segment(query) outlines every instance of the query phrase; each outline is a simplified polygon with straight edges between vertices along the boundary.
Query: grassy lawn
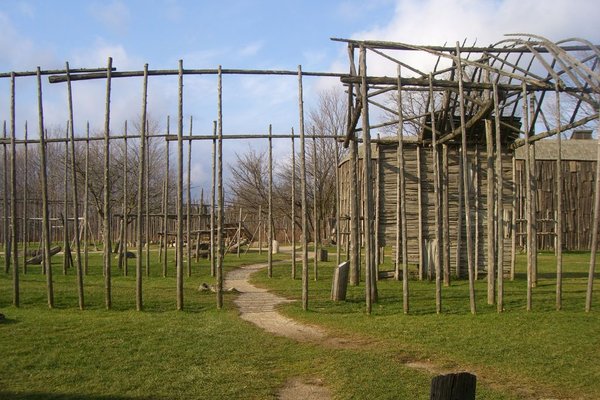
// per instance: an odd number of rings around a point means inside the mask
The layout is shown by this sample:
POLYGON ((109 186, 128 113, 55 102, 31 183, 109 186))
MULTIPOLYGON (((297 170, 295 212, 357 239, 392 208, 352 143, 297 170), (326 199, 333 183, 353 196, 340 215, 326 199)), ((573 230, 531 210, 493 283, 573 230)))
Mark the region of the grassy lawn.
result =
MULTIPOLYGON (((429 392, 430 375, 406 368, 398 359, 398 353, 384 348, 365 350, 329 349, 271 336, 239 318, 233 304, 234 294, 225 294, 225 308, 217 312, 215 294, 208 292, 199 293, 196 289, 203 282, 212 283, 206 259, 194 267, 193 277, 185 279, 185 311, 176 312, 174 267, 170 267, 168 278, 161 277, 161 264, 152 262, 150 278, 144 277, 144 312, 135 312, 135 290, 134 261, 130 262, 130 275, 126 277, 113 265, 113 310, 105 310, 100 253, 90 254, 90 273, 85 278, 86 311, 78 311, 74 270, 62 275, 62 256, 53 257, 56 308, 50 311, 46 305, 45 278, 37 266, 30 266, 28 275, 21 275, 21 308, 11 307, 12 277, 0 272, 0 311, 8 318, 0 327, 0 399, 103 399, 264 399, 275 398, 278 390, 290 377, 321 378, 337 399, 367 398, 380 399, 427 399, 429 392)), ((266 261, 267 255, 251 253, 240 258, 229 254, 224 262, 226 272, 237 265, 266 261)), ((479 399, 508 399, 515 398, 487 388, 479 388, 479 399)), ((290 268, 277 266, 277 275, 290 268)))
MULTIPOLYGON (((309 312, 303 312, 299 303, 293 303, 283 306, 282 311, 291 317, 310 323, 326 326, 332 330, 380 340, 380 346, 388 352, 408 359, 433 360, 439 365, 472 370, 492 386, 520 398, 530 395, 535 398, 551 397, 597 399, 600 392, 600 287, 600 274, 596 275, 593 312, 585 314, 584 307, 589 253, 571 253, 564 255, 564 289, 563 312, 554 311, 555 297, 555 258, 553 254, 543 253, 539 255, 539 282, 533 293, 533 312, 525 312, 525 256, 519 256, 516 281, 505 281, 505 313, 497 314, 495 306, 486 305, 486 281, 476 282, 478 315, 470 315, 467 281, 454 281, 449 288, 443 288, 443 315, 435 315, 435 284, 410 280, 410 315, 403 315, 401 281, 378 281, 379 300, 369 317, 364 311, 364 286, 349 287, 347 302, 335 303, 329 300, 333 263, 320 263, 319 281, 309 282, 309 312)), ((277 269, 271 281, 259 275, 252 277, 256 283, 291 298, 299 298, 301 291, 300 281, 289 280, 289 267, 277 269)), ((389 264, 381 269, 393 269, 389 264)), ((312 261, 308 267, 312 273, 312 261)))

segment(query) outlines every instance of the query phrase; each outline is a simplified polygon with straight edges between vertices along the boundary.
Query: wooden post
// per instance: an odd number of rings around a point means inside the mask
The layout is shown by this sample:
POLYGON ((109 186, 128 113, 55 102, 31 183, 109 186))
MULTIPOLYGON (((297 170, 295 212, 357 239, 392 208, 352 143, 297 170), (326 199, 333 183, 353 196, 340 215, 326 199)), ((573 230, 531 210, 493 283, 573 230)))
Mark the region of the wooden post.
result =
MULTIPOLYGON (((192 141, 193 140, 189 139, 187 149, 187 162, 186 207, 186 233, 187 243, 186 247, 187 271, 187 276, 190 277, 192 276, 192 265, 191 249, 192 245, 191 230, 191 225, 192 221, 191 216, 191 161, 192 145, 192 141)), ((190 128, 189 137, 191 138, 193 134, 193 118, 194 117, 190 116, 190 128)), ((239 242, 238 240, 238 257, 239 255, 239 242)))
POLYGON ((76 172, 75 149, 74 118, 72 96, 72 90, 69 69, 69 63, 67 62, 65 67, 67 78, 68 101, 69 115, 70 146, 71 150, 71 165, 72 181, 73 211, 76 254, 76 258, 77 262, 76 267, 78 298, 78 303, 80 310, 84 310, 84 294, 83 275, 81 259, 81 254, 79 234, 79 193, 76 172))
POLYGON ((556 86, 555 94, 556 108, 556 113, 557 147, 556 176, 556 196, 557 201, 556 212, 556 223, 555 227, 556 239, 556 247, 555 245, 556 257, 556 309, 561 311, 562 307, 562 255, 563 227, 562 220, 563 216, 562 193, 562 148, 561 115, 560 94, 558 86, 556 86))
MULTIPOLYGON (((8 274, 10 270, 11 254, 12 253, 10 241, 9 209, 8 200, 9 186, 8 177, 9 171, 7 146, 5 142, 3 145, 3 229, 5 264, 5 273, 8 274)), ((7 139, 6 121, 3 122, 3 139, 7 139)))
POLYGON ((105 285, 105 308, 110 309, 112 305, 111 278, 111 242, 110 237, 111 233, 110 218, 111 209, 110 204, 110 193, 111 189, 110 180, 110 105, 111 85, 112 63, 112 58, 109 56, 107 68, 106 91, 105 118, 104 131, 104 178, 103 231, 104 241, 103 245, 104 263, 105 285))
MULTIPOLYGON (((63 226, 63 275, 67 275, 67 270, 70 266, 71 256, 68 223, 68 170, 69 160, 68 141, 65 140, 64 157, 63 196, 63 210, 62 214, 63 226)), ((67 129, 65 132, 67 140, 69 133, 69 126, 67 123, 67 129)))
POLYGON ((294 131, 292 127, 291 149, 292 155, 292 176, 291 199, 291 229, 292 261, 292 272, 291 270, 292 279, 296 279, 296 244, 295 225, 296 217, 295 213, 296 207, 295 208, 296 200, 296 194, 295 190, 296 186, 296 179, 295 148, 294 131))
POLYGON ((433 378, 431 383, 430 400, 475 400, 476 390, 476 376, 466 372, 443 375, 440 375, 433 378))
POLYGON ((464 198, 463 193, 463 181, 464 183, 463 175, 462 148, 459 147, 458 150, 459 155, 458 160, 458 171, 457 188, 458 186, 457 195, 458 200, 457 221, 456 250, 455 259, 455 272, 457 278, 461 278, 462 274, 461 254, 462 250, 462 236, 463 214, 463 202, 464 198))
POLYGON ((122 242, 121 247, 122 250, 120 254, 120 266, 122 259, 123 272, 124 276, 128 276, 127 237, 128 213, 128 150, 127 138, 128 132, 127 120, 125 121, 124 128, 124 146, 123 179, 123 234, 121 238, 122 242))
POLYGON ((300 143, 301 147, 300 151, 301 159, 300 171, 301 175, 301 192, 302 214, 302 243, 303 247, 302 252, 302 307, 304 311, 308 310, 308 261, 307 218, 307 211, 306 180, 305 143, 304 120, 303 97, 302 69, 300 64, 298 67, 298 83, 299 87, 298 92, 299 116, 300 143))
POLYGON ((335 206, 336 208, 335 213, 336 223, 335 221, 336 239, 336 265, 340 265, 341 255, 340 257, 341 247, 341 242, 340 244, 341 237, 340 210, 340 206, 341 202, 340 195, 340 183, 339 160, 339 144, 336 139, 335 143, 335 206))
POLYGON ((466 126, 465 113, 464 94, 462 74, 463 74, 461 62, 460 49, 459 42, 456 43, 457 67, 457 78, 459 85, 459 101, 461 128, 462 171, 463 179, 464 200, 467 240, 467 259, 469 278, 469 285, 470 307, 472 315, 476 313, 473 259, 473 247, 471 229, 470 200, 469 179, 467 171, 467 147, 466 126))
MULTIPOLYGON (((18 224, 16 198, 16 170, 15 117, 15 73, 11 71, 11 100, 10 107, 11 121, 10 119, 11 143, 10 172, 11 176, 10 179, 11 183, 10 194, 11 198, 10 202, 11 206, 11 229, 12 255, 13 271, 12 269, 13 287, 13 305, 18 308, 20 304, 19 271, 18 254, 18 224)), ((5 190, 4 197, 8 196, 5 190)), ((7 253, 5 251, 5 258, 7 253)))
POLYGON ((258 237, 259 254, 262 254, 262 205, 259 205, 258 218, 258 233, 259 239, 258 237))
MULTIPOLYGON (((537 224, 537 193, 536 168, 537 170, 535 153, 536 142, 532 142, 530 146, 531 156, 530 164, 531 196, 531 216, 530 216, 532 223, 532 240, 531 244, 532 250, 531 254, 532 260, 532 287, 537 287, 537 231, 538 233, 537 224)), ((529 121, 529 125, 530 133, 535 131, 535 99, 533 94, 530 98, 530 104, 529 109, 531 113, 529 121)))
POLYGON ((240 206, 239 210, 238 223, 237 242, 237 258, 240 258, 241 237, 242 219, 242 209, 240 206))
POLYGON ((364 151, 363 166, 363 188, 365 203, 365 268, 366 312, 370 315, 372 308, 372 303, 377 302, 377 286, 375 277, 376 271, 374 264, 374 237, 372 224, 374 219, 373 210, 374 199, 373 198, 373 187, 371 146, 369 120, 367 75, 366 47, 360 46, 360 71, 361 79, 360 94, 362 101, 361 120, 362 118, 362 131, 364 151))
POLYGON ((145 171, 145 185, 146 185, 144 210, 145 212, 144 222, 145 238, 145 251, 146 255, 145 260, 145 266, 146 276, 150 277, 150 243, 151 239, 150 230, 150 165, 151 162, 150 157, 150 132, 148 132, 148 122, 146 118, 141 124, 145 125, 146 133, 145 137, 146 143, 146 151, 145 158, 146 156, 145 171))
MULTIPOLYGON (((178 122, 177 143, 178 147, 177 160, 177 169, 178 173, 177 188, 177 235, 176 278, 177 282, 176 286, 177 308, 178 311, 183 310, 183 138, 183 60, 179 60, 179 77, 178 81, 179 85, 178 106, 178 122)), ((149 245, 147 237, 147 247, 149 245)))
POLYGON ((513 281, 515 277, 516 252, 517 232, 517 221, 516 182, 516 158, 513 150, 512 159, 512 211, 511 228, 512 232, 511 241, 511 255, 510 276, 510 280, 513 281))
POLYGON ((313 136, 312 142, 313 154, 312 153, 313 169, 313 231, 314 253, 313 265, 314 269, 314 281, 318 280, 318 276, 319 242, 318 238, 319 234, 319 223, 317 209, 317 165, 316 142, 313 136))
POLYGON ((503 312, 504 308, 503 302, 504 290, 504 200, 504 185, 503 166, 502 155, 503 157, 501 134, 501 122, 499 106, 499 98, 497 84, 494 80, 493 85, 493 97, 494 105, 496 145, 496 161, 497 207, 498 211, 497 232, 497 293, 497 312, 503 312))
POLYGON ((474 277, 475 281, 479 280, 480 252, 480 210, 481 212, 480 203, 480 197, 481 193, 480 182, 480 172, 481 168, 480 161, 480 156, 479 143, 475 142, 475 154, 473 166, 473 178, 471 182, 472 188, 474 195, 474 226, 475 224, 474 233, 474 277))
POLYGON ((89 257, 88 241, 89 235, 89 157, 90 153, 89 140, 90 137, 89 120, 86 124, 86 136, 85 159, 84 202, 84 232, 83 236, 84 242, 84 274, 87 275, 88 273, 89 257))
MULTIPOLYGON (((136 258, 136 307, 137 311, 141 311, 143 307, 142 278, 142 253, 143 249, 142 244, 142 214, 144 198, 144 184, 146 145, 146 137, 147 97, 147 86, 148 64, 144 64, 144 76, 142 94, 142 108, 139 156, 138 186, 137 203, 136 234, 137 257, 136 258)), ((165 260, 166 258, 166 247, 165 249, 165 260)))
POLYGON ((397 196, 397 203, 396 212, 397 216, 396 225, 397 232, 396 241, 396 279, 399 279, 399 271, 400 255, 399 247, 401 248, 402 260, 403 299, 403 310, 404 314, 409 314, 409 292, 408 277, 407 232, 406 199, 405 166, 403 143, 403 126, 404 122, 403 118, 402 95, 401 72, 401 67, 398 65, 397 76, 397 83, 398 87, 397 91, 398 121, 397 132, 398 144, 396 157, 398 166, 397 185, 398 189, 397 196))
POLYGON ((48 203, 48 189, 47 164, 43 108, 41 73, 40 67, 37 67, 36 75, 37 79, 38 115, 39 146, 40 158, 40 170, 42 193, 42 230, 43 252, 43 269, 46 275, 47 293, 47 301, 49 308, 54 308, 54 302, 53 285, 50 246, 50 229, 48 203))
POLYGON ((350 260, 351 264, 350 273, 350 284, 353 286, 357 286, 360 281, 360 259, 359 255, 360 247, 360 218, 358 196, 359 196, 358 185, 357 165, 358 163, 357 149, 358 145, 356 140, 351 140, 350 143, 350 188, 350 225, 351 223, 350 229, 351 255, 350 260))
MULTIPOLYGON (((164 254, 162 272, 163 277, 166 277, 168 272, 168 234, 169 226, 168 222, 169 206, 169 164, 170 154, 169 141, 165 141, 166 165, 165 169, 164 188, 164 193, 163 206, 164 210, 163 221, 163 232, 164 254)), ((167 134, 171 133, 170 132, 170 118, 171 117, 167 116, 167 134)))
MULTIPOLYGON (((379 235, 380 225, 380 213, 381 169, 380 147, 378 141, 375 145, 377 152, 377 158, 375 163, 374 200, 374 269, 375 271, 373 276, 375 280, 379 280, 380 251, 379 235)), ((377 140, 381 139, 378 133, 377 140)))
POLYGON ((223 231, 224 203, 222 175, 222 141, 223 143, 222 126, 222 72, 220 64, 218 70, 218 85, 217 83, 218 107, 217 111, 218 117, 217 125, 218 137, 218 143, 217 150, 218 154, 217 159, 217 179, 216 179, 218 186, 217 194, 218 198, 218 215, 217 219, 218 224, 217 231, 217 247, 218 259, 216 265, 216 287, 217 309, 222 309, 223 305, 223 295, 222 291, 223 287, 223 260, 224 254, 223 231))
POLYGON ((273 191, 272 152, 272 127, 273 126, 269 125, 269 135, 268 142, 269 146, 268 161, 269 175, 268 198, 268 277, 271 278, 272 276, 272 263, 273 241, 273 217, 272 213, 273 191))
POLYGON ((28 210, 29 206, 28 191, 28 144, 28 130, 27 121, 25 122, 24 137, 25 141, 24 146, 24 156, 23 199, 23 208, 22 225, 23 229, 22 234, 24 260, 23 265, 23 273, 27 275, 27 264, 26 260, 28 249, 29 236, 28 233, 28 210))
POLYGON ((421 156, 421 145, 417 143, 416 150, 417 176, 417 193, 418 229, 418 240, 419 264, 418 279, 423 281, 425 272, 424 269, 424 251, 423 244, 424 246, 423 227, 423 209, 422 186, 422 179, 421 156))
POLYGON ((440 189, 439 186, 440 175, 438 147, 437 138, 437 134, 435 114, 435 105, 433 87, 433 77, 429 73, 429 98, 431 122, 432 144, 432 157, 433 179, 434 202, 435 216, 435 240, 439 249, 435 253, 435 270, 436 292, 436 313, 441 313, 442 309, 442 282, 441 259, 442 254, 441 237, 442 236, 441 229, 440 189))
POLYGON ((525 82, 522 83, 523 121, 523 130, 525 134, 525 151, 526 203, 527 227, 527 292, 526 307, 527 311, 530 311, 532 306, 532 244, 533 240, 532 235, 532 224, 536 222, 531 219, 532 215, 532 187, 531 182, 532 178, 531 173, 530 147, 529 136, 529 116, 527 88, 525 82))
POLYGON ((443 276, 444 286, 450 286, 451 281, 450 266, 450 224, 449 201, 449 178, 448 155, 448 146, 445 142, 442 146, 442 213, 443 217, 442 224, 443 235, 442 244, 443 258, 442 256, 443 264, 443 276))
POLYGON ((592 307, 592 299, 594 278, 596 258, 598 235, 598 222, 600 215, 600 127, 598 127, 598 149, 596 165, 595 190, 593 220, 593 225, 591 243, 591 251, 588 275, 586 294, 585 312, 590 312, 592 307))
MULTIPOLYGON (((216 139, 213 138, 212 143, 212 158, 211 181, 211 201, 210 208, 211 206, 210 221, 210 250, 211 276, 214 277, 216 276, 215 238, 215 211, 216 203, 215 199, 216 185, 215 178, 216 180, 216 139)), ((217 121, 213 121, 213 126, 214 136, 216 136, 217 130, 217 121)))
POLYGON ((344 301, 346 298, 348 280, 349 268, 349 261, 345 262, 337 265, 337 266, 334 270, 334 274, 332 282, 331 300, 336 301, 344 301))
MULTIPOLYGON (((495 230, 494 217, 494 173, 493 166, 494 144, 492 136, 492 121, 489 119, 485 119, 486 146, 487 182, 487 200, 486 204, 487 232, 487 304, 493 305, 495 301, 495 251, 494 234, 495 230)), ((500 147, 495 150, 500 154, 500 147)), ((499 209, 498 216, 503 211, 499 209)), ((498 130, 495 135, 499 136, 498 130)), ((498 248, 499 253, 502 249, 498 248)), ((502 268, 499 264, 498 268, 502 268)))

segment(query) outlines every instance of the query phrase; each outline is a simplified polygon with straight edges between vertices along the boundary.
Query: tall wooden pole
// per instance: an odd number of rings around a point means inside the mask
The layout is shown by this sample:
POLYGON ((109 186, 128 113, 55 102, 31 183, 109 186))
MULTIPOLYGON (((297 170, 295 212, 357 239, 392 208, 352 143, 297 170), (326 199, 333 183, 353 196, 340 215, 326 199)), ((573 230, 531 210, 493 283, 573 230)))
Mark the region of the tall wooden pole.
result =
POLYGON ((450 224, 449 201, 449 184, 448 149, 447 143, 442 144, 442 166, 441 171, 442 177, 441 181, 442 188, 441 192, 442 198, 442 231, 443 229, 442 247, 439 251, 443 251, 443 255, 442 259, 443 263, 443 276, 444 286, 450 286, 451 281, 450 266, 450 224))
MULTIPOLYGON (((170 142, 166 140, 165 145, 166 160, 164 184, 164 204, 163 227, 164 256, 163 260, 162 273, 163 277, 166 277, 168 272, 168 234, 169 226, 168 222, 169 208, 169 171, 170 147, 169 149, 170 142)), ((167 134, 171 133, 170 132, 170 118, 171 117, 167 116, 167 134)))
POLYGON ((516 187, 516 158, 513 150, 511 165, 512 163, 512 203, 511 207, 512 211, 511 226, 512 233, 511 240, 511 253, 510 276, 510 280, 513 281, 515 276, 516 253, 517 231, 517 209, 516 194, 517 196, 516 187))
POLYGON ((218 140, 217 182, 218 186, 218 221, 217 243, 218 261, 216 267, 216 284, 217 308, 220 309, 223 307, 223 295, 222 291, 223 285, 223 270, 222 272, 224 252, 223 231, 224 202, 222 180, 222 144, 223 140, 222 129, 222 76, 221 65, 218 68, 218 120, 217 124, 218 140))
POLYGON ((237 240, 237 258, 240 258, 241 239, 242 221, 242 209, 240 206, 239 210, 238 221, 237 240))
POLYGON ((459 148, 458 167, 458 180, 457 184, 458 188, 457 193, 458 202, 457 219, 456 247, 455 260, 455 269, 456 277, 459 278, 462 276, 462 271, 463 269, 461 261, 462 245, 462 236, 463 214, 463 202, 464 198, 463 193, 463 181, 464 183, 463 174, 464 169, 463 167, 462 148, 459 148))
POLYGON ((523 110, 522 114, 523 122, 523 129, 525 136, 525 150, 526 204, 527 226, 527 292, 526 307, 527 311, 530 311, 532 306, 532 253, 533 249, 532 226, 534 222, 531 218, 532 216, 532 182, 530 153, 529 130, 529 121, 528 96, 525 82, 522 83, 522 94, 523 110))
POLYGON ((504 308, 504 219, 504 183, 503 164, 502 155, 503 157, 501 134, 501 118, 499 107, 499 97, 498 93, 497 82, 493 82, 493 97, 494 105, 496 145, 496 161, 497 207, 498 211, 497 232, 497 312, 503 312, 504 308))
POLYGON ((556 196, 557 201, 556 214, 556 261, 556 310, 562 310, 562 266, 563 262, 562 255, 562 246, 563 238, 562 234, 563 228, 563 207, 562 190, 563 186, 562 181, 562 150, 561 113, 560 94, 558 86, 556 86, 555 94, 556 108, 556 130, 558 131, 557 138, 557 150, 556 173, 556 196))
POLYGON ((272 263, 273 241, 274 240, 273 233, 273 213, 272 215, 273 208, 272 204, 273 200, 273 175, 272 138, 272 127, 273 126, 269 125, 268 152, 268 180, 269 178, 268 187, 268 269, 268 277, 271 278, 272 276, 272 263))
POLYGON ((177 158, 177 208, 177 238, 176 275, 177 283, 176 288, 177 306, 177 310, 183 310, 183 138, 183 60, 179 60, 179 83, 178 120, 177 143, 178 147, 177 158))
MULTIPOLYGON (((70 265, 71 257, 70 242, 68 224, 68 174, 69 156, 68 141, 65 142, 64 155, 64 161, 63 202, 63 210, 62 214, 63 224, 63 275, 67 275, 67 270, 70 265)), ((69 134, 69 126, 67 123, 67 128, 65 132, 66 138, 68 140, 69 134)))
POLYGON ((84 227, 83 231, 84 247, 84 264, 83 266, 85 275, 88 275, 89 257, 88 241, 89 235, 89 160, 90 152, 89 139, 90 137, 89 120, 86 124, 86 134, 85 157, 84 199, 84 227))
MULTIPOLYGON (((537 224, 537 188, 536 171, 537 167, 536 162, 536 142, 532 142, 530 147, 531 155, 530 165, 531 195, 531 214, 530 218, 532 222, 532 250, 531 254, 532 260, 532 287, 536 287, 538 279, 537 278, 538 265, 537 260, 537 231, 538 233, 537 224)), ((533 95, 529 98, 530 102, 529 111, 530 109, 529 126, 530 134, 535 132, 535 95, 533 95)))
MULTIPOLYGON (((192 272, 192 265, 191 249, 192 245, 191 232, 191 225, 192 221, 191 214, 191 165, 192 143, 192 139, 188 140, 187 153, 187 170, 186 211, 187 218, 186 219, 186 233, 187 243, 186 247, 187 257, 187 276, 191 278, 192 272)), ((191 139, 193 132, 193 118, 194 117, 190 116, 190 130, 189 135, 191 139)), ((238 250, 239 252, 239 245, 238 250)))
POLYGON ((305 312, 308 308, 308 243, 307 236, 308 232, 307 227, 307 213, 308 211, 306 189, 306 165, 305 156, 306 152, 305 145, 304 117, 303 98, 302 69, 300 65, 298 67, 298 82, 299 88, 298 93, 299 115, 300 147, 301 165, 300 163, 301 185, 302 221, 302 300, 302 307, 305 312))
POLYGON ((124 276, 128 276, 127 237, 128 213, 128 142, 127 138, 128 132, 127 121, 125 121, 124 128, 124 138, 123 183, 123 227, 122 244, 121 246, 122 250, 121 254, 123 259, 123 272, 124 276))
POLYGON ((456 45, 457 53, 457 78, 459 85, 459 101, 461 128, 462 171, 463 179, 464 202, 465 212, 467 243, 467 256, 469 283, 470 309, 472 314, 476 313, 475 291, 474 280, 473 249, 471 226, 470 204, 469 175, 467 171, 468 166, 467 159, 467 143, 466 126, 463 81, 463 73, 462 69, 459 43, 457 41, 456 45))
POLYGON ((371 144, 369 121, 368 96, 366 54, 366 48, 361 45, 360 52, 360 65, 362 110, 361 114, 362 124, 362 131, 364 151, 363 166, 363 187, 365 203, 365 253, 366 311, 369 315, 372 310, 372 303, 377 302, 377 287, 375 275, 374 257, 373 228, 373 203, 374 205, 373 190, 371 144))
MULTIPOLYGON (((8 201, 9 193, 9 182, 8 176, 9 172, 8 153, 6 142, 3 145, 3 229, 5 264, 5 273, 8 274, 10 270, 11 254, 12 253, 10 241, 11 233, 10 235, 9 214, 9 205, 8 201)), ((3 122, 3 139, 7 139, 6 121, 3 122)))
POLYGON ((28 210, 29 206, 28 191, 28 145, 27 143, 28 139, 28 126, 27 121, 25 122, 24 137, 25 141, 24 146, 24 161, 23 194, 23 215, 22 224, 23 228, 22 232, 23 248, 24 259, 23 264, 23 273, 27 275, 27 263, 26 261, 27 257, 29 237, 28 226, 28 210))
POLYGON ((70 149, 71 149, 72 194, 73 200, 73 211, 76 253, 76 265, 77 283, 79 307, 82 311, 84 308, 84 295, 83 274, 81 258, 81 253, 79 233, 79 193, 76 174, 75 145, 74 123, 74 119, 72 95, 72 89, 69 70, 69 63, 67 62, 65 67, 67 78, 68 104, 69 112, 70 149))
POLYGON ((442 225, 441 220, 440 184, 440 168, 437 135, 435 112, 435 104, 433 88, 433 76, 429 73, 429 98, 431 122, 432 144, 432 157, 434 202, 435 216, 435 238, 437 245, 437 252, 435 252, 435 271, 436 293, 436 313, 442 313, 442 276, 441 266, 442 247, 441 238, 442 234, 441 229, 442 225))
POLYGON ((424 246, 423 223, 423 213, 422 182, 421 151, 421 145, 417 143, 416 150, 417 178, 417 207, 418 217, 417 215, 418 223, 418 258, 419 262, 418 279, 423 281, 425 272, 424 269, 424 251, 423 244, 424 246))
MULTIPOLYGON (((10 112, 11 118, 10 122, 11 146, 10 168, 11 180, 11 187, 10 192, 11 198, 10 202, 11 206, 11 229, 12 253, 12 259, 13 267, 12 271, 13 283, 13 305, 18 308, 20 304, 19 271, 18 254, 18 221, 17 216, 16 193, 17 189, 16 184, 16 166, 15 121, 16 117, 15 112, 15 73, 11 71, 11 97, 10 112)), ((8 194, 5 191, 4 196, 8 194)))
POLYGON ((37 67, 36 75, 37 79, 38 115, 39 148, 40 156, 40 172, 42 191, 42 224, 43 256, 43 269, 46 273, 47 295, 47 301, 49 308, 54 308, 54 303, 53 284, 50 245, 50 229, 48 203, 48 188, 47 165, 43 107, 41 73, 40 67, 37 67))
MULTIPOLYGON (((486 204, 487 232, 487 304, 493 305, 495 301, 495 251, 494 234, 495 230, 494 217, 494 164, 493 160, 494 150, 494 143, 492 135, 492 121, 489 119, 485 119, 486 146, 487 194, 486 204)), ((500 153, 499 147, 496 151, 500 153)), ((502 210, 498 210, 499 215, 502 210)), ((498 131, 495 135, 499 135, 498 131)))
POLYGON ((111 242, 110 237, 111 233, 110 224, 110 215, 111 211, 110 202, 110 193, 111 189, 110 180, 110 107, 111 85, 112 63, 112 58, 109 56, 107 68, 106 91, 105 113, 104 134, 104 179, 103 230, 104 240, 103 249, 104 263, 105 285, 105 308, 110 309, 112 305, 111 278, 111 242))
POLYGON ((314 253, 313 266, 314 272, 314 281, 318 280, 318 264, 319 242, 319 220, 317 206, 318 200, 317 193, 318 189, 317 184, 317 165, 316 142, 313 136, 312 142, 313 156, 312 155, 313 167, 313 231, 314 253))
MULTIPOLYGON (((215 183, 216 175, 216 139, 212 139, 212 152, 211 187, 211 202, 210 206, 211 210, 210 215, 210 250, 211 276, 214 277, 216 276, 216 256, 215 248, 216 250, 215 241, 215 211, 216 181, 215 183)), ((216 136, 217 130, 217 121, 213 121, 213 126, 214 136, 216 136)))
POLYGON ((341 239, 340 208, 341 203, 340 194, 340 182, 339 159, 339 143, 335 141, 335 201, 336 206, 335 215, 336 221, 335 225, 336 235, 336 265, 339 265, 341 260, 340 251, 341 253, 341 239))
POLYGON ((142 277, 142 253, 143 249, 142 242, 142 214, 144 199, 144 187, 145 175, 146 136, 147 98, 147 88, 148 64, 144 64, 144 77, 142 93, 142 108, 140 140, 139 155, 138 186, 137 205, 136 232, 137 257, 136 258, 136 309, 140 312, 143 308, 142 277))
POLYGON ((597 138, 598 136, 598 149, 596 166, 595 189, 592 236, 591 241, 591 249, 586 296, 585 311, 590 313, 592 306, 592 301, 594 277, 598 238, 598 223, 600 216, 600 125, 599 123, 597 138))
POLYGON ((146 189, 145 191, 144 214, 145 248, 145 266, 146 276, 150 277, 150 242, 151 240, 150 229, 150 164, 152 161, 150 158, 150 132, 148 132, 148 122, 146 118, 142 123, 145 127, 145 139, 146 143, 145 148, 145 156, 146 160, 145 165, 145 185, 146 189))
POLYGON ((351 140, 349 143, 350 147, 349 151, 350 155, 350 218, 351 216, 350 225, 351 223, 350 230, 351 252, 350 259, 350 284, 354 286, 358 286, 360 279, 360 259, 359 255, 360 249, 360 216, 359 209, 358 172, 357 174, 358 166, 358 146, 356 140, 351 140))
POLYGON ((295 227, 296 217, 295 210, 296 212, 296 169, 295 150, 295 146, 294 131, 292 127, 291 149, 292 157, 292 175, 291 198, 291 231, 292 253, 292 272, 291 270, 292 279, 296 279, 296 237, 295 233, 296 231, 295 227))
POLYGON ((404 314, 409 314, 409 300, 407 238, 406 196, 405 169, 405 165, 403 143, 403 126, 404 122, 403 118, 401 71, 401 67, 398 66, 397 74, 398 80, 397 100, 398 110, 398 116, 397 137, 398 141, 397 154, 397 163, 398 167, 397 182, 398 191, 396 200, 397 202, 396 212, 397 216, 396 225, 397 234, 396 239, 396 279, 399 279, 399 268, 400 260, 402 261, 403 299, 403 310, 404 314), (401 252, 402 258, 400 259, 400 253, 399 248, 401 248, 401 252))

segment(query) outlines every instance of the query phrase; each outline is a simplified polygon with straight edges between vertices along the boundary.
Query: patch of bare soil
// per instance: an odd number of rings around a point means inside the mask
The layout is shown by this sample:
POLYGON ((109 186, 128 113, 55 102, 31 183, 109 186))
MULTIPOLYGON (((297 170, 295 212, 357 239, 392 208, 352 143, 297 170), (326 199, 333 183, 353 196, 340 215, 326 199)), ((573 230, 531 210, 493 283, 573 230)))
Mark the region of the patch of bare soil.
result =
POLYGON ((322 381, 318 379, 303 380, 302 378, 293 378, 288 380, 278 393, 277 399, 282 400, 294 400, 298 399, 313 400, 326 400, 331 399, 331 394, 328 388, 324 386, 322 381))

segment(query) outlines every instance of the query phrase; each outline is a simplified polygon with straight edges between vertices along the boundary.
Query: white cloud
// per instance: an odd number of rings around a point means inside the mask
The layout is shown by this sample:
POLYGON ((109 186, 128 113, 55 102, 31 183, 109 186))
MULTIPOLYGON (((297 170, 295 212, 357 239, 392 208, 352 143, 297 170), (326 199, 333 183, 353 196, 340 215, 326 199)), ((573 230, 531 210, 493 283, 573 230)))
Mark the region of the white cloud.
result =
MULTIPOLYGON (((407 0, 398 0, 393 17, 389 24, 357 32, 352 35, 353 39, 382 40, 414 44, 454 46, 457 41, 462 42, 466 37, 468 45, 474 42, 483 46, 502 41, 507 33, 529 33, 542 35, 554 41, 576 36, 584 37, 596 42, 600 40, 600 33, 597 29, 597 2, 589 0, 553 0, 543 1, 515 0, 425 0, 421 1, 407 0)), ((425 57, 419 52, 403 52, 402 60, 427 72, 432 69, 436 57, 425 57)), ((385 62, 377 61, 368 65, 370 73, 380 75, 395 74, 394 66, 384 66, 385 62)))

